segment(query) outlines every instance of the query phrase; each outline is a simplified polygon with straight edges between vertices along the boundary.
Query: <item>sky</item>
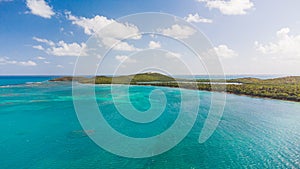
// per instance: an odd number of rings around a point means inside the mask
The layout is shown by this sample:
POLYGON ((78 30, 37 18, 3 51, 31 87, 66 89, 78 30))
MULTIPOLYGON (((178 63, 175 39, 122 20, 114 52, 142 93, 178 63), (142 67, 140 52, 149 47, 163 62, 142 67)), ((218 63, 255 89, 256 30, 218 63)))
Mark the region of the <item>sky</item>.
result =
MULTIPOLYGON (((114 46, 106 56, 102 63, 96 63, 98 74, 112 74, 116 72, 131 73, 148 65, 155 64, 168 67, 176 74, 186 74, 185 70, 177 68, 184 63, 195 74, 206 74, 205 68, 200 61, 196 61, 195 55, 180 42, 196 37, 197 32, 201 32, 211 44, 213 51, 217 55, 225 74, 273 74, 300 75, 300 23, 299 0, 181 0, 101 0, 79 0, 75 1, 59 0, 0 0, 0 75, 66 75, 73 74, 76 62, 92 54, 87 50, 95 44, 90 43, 95 36, 102 42, 98 45, 107 49, 114 46), (172 25, 164 25, 163 20, 155 31, 162 35, 147 34, 139 35, 142 31, 144 25, 153 26, 146 20, 141 19, 142 24, 138 23, 133 24, 123 18, 129 15, 146 12, 157 12, 177 16, 172 25), (115 23, 108 32, 98 30, 112 23, 115 23), (136 34, 137 36, 124 39, 126 35, 136 34), (177 20, 181 20, 182 24, 177 24, 177 20)), ((202 44, 199 39, 199 49, 202 44)), ((193 43, 197 43, 195 38, 193 43)))

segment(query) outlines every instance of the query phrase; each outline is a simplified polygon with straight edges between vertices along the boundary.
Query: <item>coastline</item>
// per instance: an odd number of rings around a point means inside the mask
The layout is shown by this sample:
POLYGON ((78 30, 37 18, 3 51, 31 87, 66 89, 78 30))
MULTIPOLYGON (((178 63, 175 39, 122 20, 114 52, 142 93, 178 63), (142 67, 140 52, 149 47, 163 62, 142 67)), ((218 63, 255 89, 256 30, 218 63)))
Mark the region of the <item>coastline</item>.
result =
POLYGON ((144 73, 132 75, 111 77, 103 76, 97 76, 92 78, 82 77, 75 77, 69 76, 57 78, 48 81, 70 81, 74 80, 80 83, 89 84, 93 83, 96 84, 109 84, 132 85, 153 86, 183 88, 187 89, 208 91, 215 92, 225 92, 231 94, 241 95, 254 97, 261 98, 266 98, 278 100, 291 101, 296 102, 300 102, 300 76, 292 76, 269 79, 250 78, 242 78, 226 80, 221 79, 217 80, 201 79, 197 79, 196 82, 188 79, 175 79, 171 77, 157 73, 144 73))
MULTIPOLYGON (((240 96, 245 96, 255 98, 269 99, 276 100, 286 101, 300 103, 300 100, 292 100, 291 98, 291 100, 283 98, 279 99, 280 98, 276 98, 264 96, 254 95, 239 93, 231 92, 226 90, 226 91, 211 90, 207 89, 197 89, 185 88, 183 89, 194 90, 204 91, 213 92, 226 92, 228 94, 232 94, 240 96)), ((173 86, 161 85, 145 84, 135 84, 133 85, 144 86, 157 86, 162 87, 177 88, 181 88, 179 87, 173 86)))

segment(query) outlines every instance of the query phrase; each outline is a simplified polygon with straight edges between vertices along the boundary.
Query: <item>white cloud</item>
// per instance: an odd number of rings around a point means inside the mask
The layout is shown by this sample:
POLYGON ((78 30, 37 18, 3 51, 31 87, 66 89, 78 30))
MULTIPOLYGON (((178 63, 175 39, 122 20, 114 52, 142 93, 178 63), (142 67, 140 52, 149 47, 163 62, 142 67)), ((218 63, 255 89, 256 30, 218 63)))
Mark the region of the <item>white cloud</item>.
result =
POLYGON ((179 53, 168 51, 165 56, 169 58, 181 58, 181 54, 179 53))
POLYGON ((43 0, 27 0, 26 3, 27 7, 29 8, 31 13, 35 15, 40 16, 44 18, 48 18, 48 19, 55 14, 50 6, 43 0))
POLYGON ((3 65, 10 64, 24 66, 35 66, 38 65, 34 62, 30 60, 26 61, 19 61, 11 60, 7 57, 1 57, 0 60, 0 65, 3 65))
POLYGON ((239 55, 238 54, 238 53, 233 50, 229 48, 227 47, 229 46, 223 45, 219 45, 218 47, 214 47, 214 50, 219 57, 227 58, 231 58, 239 55))
POLYGON ((161 46, 160 42, 150 41, 148 45, 150 49, 154 49, 161 48, 161 46))
POLYGON ((44 61, 45 64, 50 64, 50 62, 48 61, 44 61))
POLYGON ((98 30, 114 22, 114 20, 106 18, 107 17, 97 15, 93 18, 77 17, 71 14, 71 12, 66 12, 67 18, 69 20, 73 22, 71 23, 79 26, 83 28, 84 28, 84 32, 89 35, 91 35, 97 32, 98 32, 98 30))
POLYGON ((136 51, 141 50, 137 48, 132 45, 127 44, 129 43, 124 42, 120 42, 116 44, 113 49, 121 51, 136 51))
POLYGON ((274 42, 269 42, 268 44, 264 44, 257 42, 255 42, 255 44, 256 50, 264 54, 275 54, 284 55, 287 57, 295 58, 300 57, 300 35, 295 35, 297 36, 291 35, 290 34, 290 29, 288 28, 283 28, 276 32, 277 40, 274 42))
POLYGON ((248 13, 246 12, 254 7, 254 6, 253 2, 250 0, 231 0, 227 1, 223 0, 198 0, 198 2, 205 2, 207 7, 211 9, 219 9, 222 14, 229 15, 243 15, 248 13))
POLYGON ((132 59, 125 55, 117 55, 115 58, 120 62, 135 63, 136 63, 136 60, 134 59, 132 59))
POLYGON ((186 21, 192 23, 190 22, 201 23, 210 23, 214 22, 210 19, 204 18, 198 15, 200 14, 196 13, 193 15, 194 14, 189 14, 188 16, 184 18, 186 21))
POLYGON ((122 55, 117 55, 116 58, 118 61, 122 62, 126 60, 127 58, 128 60, 128 56, 122 55))
POLYGON ((157 38, 157 35, 153 34, 150 34, 150 37, 153 38, 157 38))
POLYGON ((179 39, 183 39, 188 38, 196 32, 197 31, 192 28, 188 26, 181 26, 177 24, 174 25, 172 25, 171 28, 167 28, 167 29, 160 30, 161 33, 167 36, 168 36, 179 39))
POLYGON ((33 38, 35 41, 45 43, 51 46, 54 46, 56 44, 54 42, 46 39, 36 38, 38 37, 33 37, 33 38))
POLYGON ((46 58, 39 56, 36 58, 39 60, 45 60, 46 58))
POLYGON ((60 68, 64 68, 64 66, 60 65, 56 65, 56 67, 60 68))
POLYGON ((59 41, 58 43, 53 43, 55 42, 46 39, 36 38, 38 37, 33 37, 34 40, 44 43, 51 46, 45 49, 42 50, 49 54, 57 56, 85 56, 87 55, 86 50, 86 44, 84 43, 79 44, 74 42, 69 44, 63 41, 59 41))
POLYGON ((68 44, 63 41, 59 41, 56 45, 57 46, 52 47, 47 49, 47 52, 56 56, 83 56, 87 55, 85 51, 86 49, 86 44, 84 43, 79 44, 74 42, 75 43, 72 43, 68 44))
POLYGON ((120 41, 114 38, 107 37, 102 39, 102 43, 107 47, 109 48, 113 47, 114 50, 125 51, 136 51, 141 50, 137 48, 132 45, 131 45, 126 42, 120 41))
POLYGON ((44 48, 40 45, 34 45, 36 46, 31 46, 34 48, 40 50, 44 50, 44 48))
POLYGON ((34 66, 38 65, 34 62, 30 60, 28 61, 22 61, 18 62, 19 65, 28 66, 34 66))
MULTIPOLYGON (((121 40, 126 38, 133 39, 140 39, 141 37, 139 34, 139 30, 135 25, 127 23, 121 23, 114 21, 116 20, 106 18, 105 16, 101 16, 97 15, 95 17, 91 18, 79 17, 73 16, 70 12, 66 12, 67 18, 68 20, 72 21, 72 24, 82 27, 84 30, 85 34, 90 35, 94 34, 95 33, 101 39, 103 44, 108 48, 110 48, 121 40)), ((132 45, 131 45, 126 42, 120 42, 121 44, 116 45, 114 49, 123 51, 122 50, 128 51, 139 50, 132 45)))

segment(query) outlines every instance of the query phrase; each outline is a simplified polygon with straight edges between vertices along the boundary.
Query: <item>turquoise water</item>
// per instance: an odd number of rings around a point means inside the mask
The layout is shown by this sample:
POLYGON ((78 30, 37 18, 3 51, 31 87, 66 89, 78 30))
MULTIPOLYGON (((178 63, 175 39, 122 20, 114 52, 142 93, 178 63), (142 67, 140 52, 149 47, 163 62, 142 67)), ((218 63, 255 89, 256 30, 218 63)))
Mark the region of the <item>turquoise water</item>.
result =
MULTIPOLYGON (((59 169, 64 168, 122 168, 126 169, 141 168, 272 168, 300 168, 300 104, 291 102, 232 95, 228 95, 225 110, 218 128, 209 140, 202 144, 198 144, 198 138, 208 111, 210 100, 210 92, 200 92, 201 98, 201 104, 197 120, 193 128, 184 140, 174 148, 167 152, 154 157, 143 159, 132 159, 120 157, 107 152, 93 143, 82 130, 73 107, 71 92, 71 83, 44 82, 42 83, 30 83, 18 85, 0 86, 0 169, 43 168, 59 169)), ((176 118, 180 104, 179 89, 137 86, 131 86, 131 100, 138 110, 146 110, 150 105, 147 99, 150 92, 155 89, 160 89, 165 92, 168 100, 168 105, 163 115, 153 123, 142 126, 125 120, 116 110, 111 99, 109 86, 96 86, 97 101, 100 109, 104 111, 104 116, 112 127, 124 134, 136 137, 147 137, 155 135, 170 127, 176 118)), ((120 93, 120 100, 123 94, 120 93)))
POLYGON ((60 76, 0 76, 0 86, 10 85, 27 84, 38 82, 44 82, 51 79, 58 77, 60 76))

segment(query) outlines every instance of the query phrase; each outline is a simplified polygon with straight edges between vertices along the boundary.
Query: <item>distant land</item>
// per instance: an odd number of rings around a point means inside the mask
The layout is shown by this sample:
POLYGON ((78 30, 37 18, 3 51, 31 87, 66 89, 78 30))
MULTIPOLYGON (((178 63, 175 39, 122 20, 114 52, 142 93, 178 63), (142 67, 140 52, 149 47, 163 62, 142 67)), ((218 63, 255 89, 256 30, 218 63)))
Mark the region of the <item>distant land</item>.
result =
MULTIPOLYGON (((190 89, 194 89, 210 91, 223 91, 224 83, 225 80, 219 79, 212 80, 206 79, 197 79, 196 81, 187 79, 175 79, 169 76, 157 73, 143 73, 139 74, 113 77, 103 76, 98 76, 90 78, 84 77, 75 77, 69 76, 61 77, 50 80, 51 81, 70 81, 74 80, 80 83, 111 84, 145 85, 157 86, 174 87, 178 87, 190 89), (215 84, 212 87, 211 83, 215 84)), ((226 92, 234 94, 243 95, 275 99, 284 100, 295 101, 300 102, 300 76, 290 76, 284 77, 270 79, 248 78, 241 78, 226 80, 226 92)))

